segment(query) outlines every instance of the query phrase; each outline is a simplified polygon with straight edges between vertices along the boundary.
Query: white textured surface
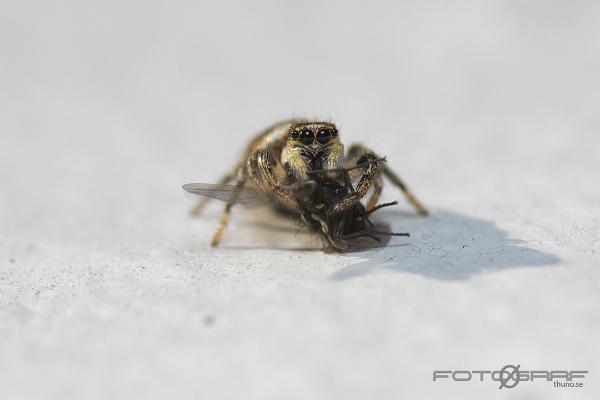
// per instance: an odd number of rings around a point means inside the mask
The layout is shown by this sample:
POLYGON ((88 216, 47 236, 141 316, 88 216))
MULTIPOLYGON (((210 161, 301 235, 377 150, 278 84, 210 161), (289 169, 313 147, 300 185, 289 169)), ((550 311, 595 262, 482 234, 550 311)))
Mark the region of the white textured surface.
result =
MULTIPOLYGON (((600 396, 600 256, 600 151, 599 2, 509 1, 420 2, 372 1, 365 7, 356 2, 254 2, 114 1, 3 2, 0 14, 0 272, 0 399, 214 398, 442 398, 591 399, 600 396), (346 142, 363 140, 387 157, 434 212, 428 220, 414 216, 407 206, 380 214, 397 230, 411 231, 411 239, 397 239, 387 249, 352 255, 327 255, 315 249, 319 244, 278 219, 237 210, 222 249, 207 246, 220 210, 214 204, 202 220, 190 221, 186 213, 192 204, 179 187, 189 181, 214 181, 235 159, 246 139, 265 125, 293 114, 331 118, 340 124, 346 142), (491 384, 431 383, 433 369, 496 369, 510 362, 528 369, 589 369, 584 389, 555 389, 545 383, 523 384, 509 392, 491 384)), ((402 199, 398 192, 389 188, 385 199, 402 199)))

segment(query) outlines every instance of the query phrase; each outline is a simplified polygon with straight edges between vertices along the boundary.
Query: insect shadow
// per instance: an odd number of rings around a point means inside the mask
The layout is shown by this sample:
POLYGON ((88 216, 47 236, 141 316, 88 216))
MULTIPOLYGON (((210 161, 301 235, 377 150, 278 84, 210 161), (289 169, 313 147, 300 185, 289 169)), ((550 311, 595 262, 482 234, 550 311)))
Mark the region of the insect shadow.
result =
POLYGON ((394 211, 384 211, 378 216, 379 220, 411 234, 408 240, 394 240, 385 247, 344 255, 347 257, 360 259, 361 261, 338 271, 330 276, 332 280, 341 281, 364 276, 376 271, 389 270, 398 272, 419 274, 431 278, 441 280, 465 280, 477 274, 511 268, 532 267, 541 267, 555 264, 561 261, 557 256, 529 248, 523 240, 512 238, 493 222, 450 211, 436 210, 427 219, 410 214, 394 211))

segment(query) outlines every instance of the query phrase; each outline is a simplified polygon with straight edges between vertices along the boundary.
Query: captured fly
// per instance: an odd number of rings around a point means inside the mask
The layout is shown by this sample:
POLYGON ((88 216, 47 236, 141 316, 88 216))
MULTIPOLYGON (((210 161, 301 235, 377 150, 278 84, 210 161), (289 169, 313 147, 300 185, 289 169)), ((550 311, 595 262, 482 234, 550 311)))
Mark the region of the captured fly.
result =
POLYGON ((186 191, 203 197, 192 211, 192 215, 198 216, 209 198, 226 202, 225 210, 211 244, 218 247, 229 220, 232 207, 236 204, 251 206, 267 202, 284 214, 300 221, 312 231, 322 236, 333 250, 343 252, 357 250, 356 239, 369 238, 378 242, 387 236, 409 236, 409 233, 396 233, 380 230, 370 221, 369 216, 379 209, 398 204, 394 203, 379 204, 385 178, 403 191, 407 199, 415 208, 419 214, 427 215, 427 211, 398 176, 387 167, 385 161, 361 145, 352 145, 346 154, 337 128, 333 123, 292 120, 277 124, 265 130, 249 144, 241 161, 216 184, 189 184, 182 186, 186 191), (361 201, 368 197, 366 204, 361 201))

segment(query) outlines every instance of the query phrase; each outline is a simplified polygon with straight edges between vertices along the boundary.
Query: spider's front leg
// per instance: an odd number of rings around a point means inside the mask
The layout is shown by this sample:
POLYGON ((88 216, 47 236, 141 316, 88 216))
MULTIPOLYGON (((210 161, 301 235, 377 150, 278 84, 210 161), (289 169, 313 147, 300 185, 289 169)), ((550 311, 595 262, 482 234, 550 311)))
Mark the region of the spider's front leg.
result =
MULTIPOLYGON (((246 184, 247 179, 251 180, 259 191, 271 196, 274 196, 278 201, 291 210, 296 212, 301 213, 301 207, 297 200, 292 196, 282 187, 275 174, 270 154, 268 149, 258 149, 249 156, 245 169, 239 166, 237 188, 241 191, 246 184)), ((227 203, 216 232, 211 243, 213 247, 218 246, 230 219, 231 211, 237 200, 235 194, 233 199, 227 203)))
MULTIPOLYGON (((400 177, 386 165, 383 165, 380 172, 375 180, 374 185, 375 189, 367 207, 368 210, 372 210, 378 203, 383 187, 383 180, 381 174, 388 179, 392 184, 400 189, 404 194, 409 203, 414 207, 419 214, 424 215, 428 215, 428 210, 417 198, 410 189, 400 177)), ((352 160, 358 158, 363 153, 372 154, 372 152, 359 144, 355 144, 350 147, 347 157, 347 160, 352 160)))
POLYGON ((339 214, 354 206, 354 205, 362 200, 368 193, 372 185, 377 181, 379 172, 378 159, 373 153, 366 153, 357 161, 357 165, 364 165, 364 171, 362 176, 353 193, 346 196, 337 202, 328 212, 329 214, 334 215, 339 214))
POLYGON ((285 189, 277 178, 274 169, 271 155, 268 149, 262 149, 255 150, 250 156, 247 163, 247 168, 248 176, 258 190, 268 195, 273 196, 283 205, 292 211, 301 212, 301 208, 299 202, 285 189))

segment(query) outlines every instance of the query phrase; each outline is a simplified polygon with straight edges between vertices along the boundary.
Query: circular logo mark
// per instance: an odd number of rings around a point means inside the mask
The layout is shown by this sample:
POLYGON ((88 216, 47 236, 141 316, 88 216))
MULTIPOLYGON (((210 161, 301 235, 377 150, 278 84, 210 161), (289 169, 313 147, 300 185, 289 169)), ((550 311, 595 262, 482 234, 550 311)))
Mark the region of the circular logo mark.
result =
POLYGON ((511 365, 506 365, 501 369, 499 378, 501 383, 499 389, 507 388, 511 389, 515 387, 519 384, 520 380, 519 371, 520 365, 515 366, 511 365))

